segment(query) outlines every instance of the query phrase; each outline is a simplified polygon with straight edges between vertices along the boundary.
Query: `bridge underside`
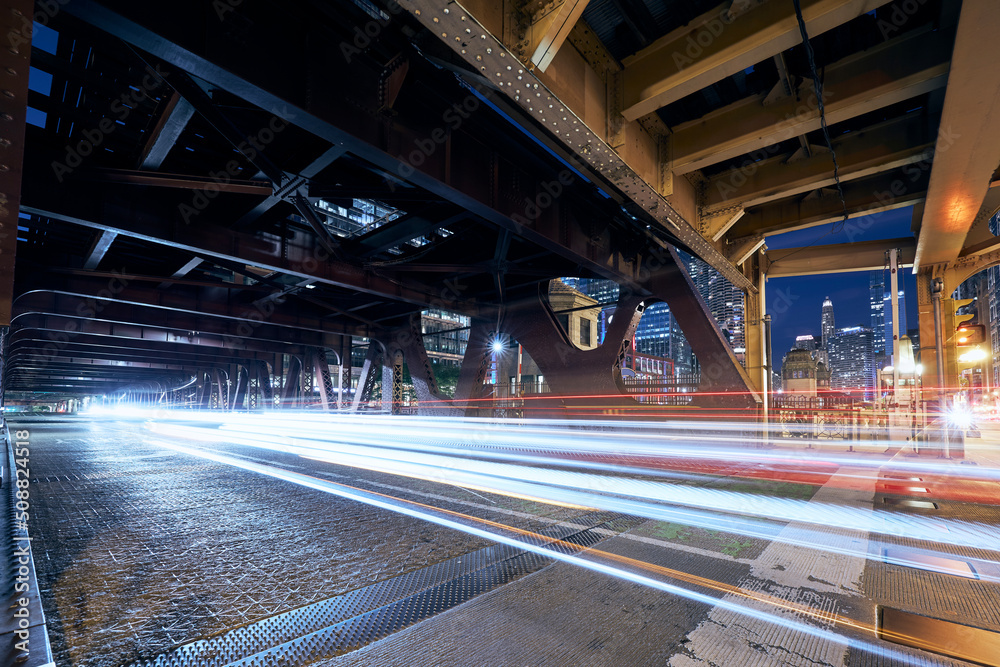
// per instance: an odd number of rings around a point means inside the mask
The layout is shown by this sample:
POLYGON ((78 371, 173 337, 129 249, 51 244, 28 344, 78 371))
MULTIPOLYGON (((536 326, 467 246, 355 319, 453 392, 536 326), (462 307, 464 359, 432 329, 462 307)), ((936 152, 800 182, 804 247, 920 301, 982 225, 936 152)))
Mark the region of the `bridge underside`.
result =
POLYGON ((870 227, 872 213, 916 204, 915 240, 892 241, 926 276, 996 250, 984 233, 1000 148, 971 132, 963 102, 994 79, 968 51, 995 19, 982 2, 816 0, 800 3, 813 52, 806 54, 791 2, 667 2, 655 11, 643 2, 566 0, 551 12, 527 3, 467 4, 272 1, 148 3, 76 0, 37 8, 31 30, 31 3, 10 2, 9 83, 4 100, 4 166, 0 180, 9 232, 1 239, 0 320, 7 324, 4 387, 7 397, 156 393, 211 406, 296 405, 318 394, 322 408, 356 407, 380 383, 385 407, 405 363, 425 407, 462 413, 482 391, 485 344, 498 335, 515 336, 566 395, 587 385, 627 406, 618 372, 629 330, 623 322, 598 350, 579 350, 555 323, 545 287, 558 276, 612 279, 622 288, 619 306, 638 313, 655 301, 666 301, 702 367, 703 402, 756 410, 768 391, 765 277, 872 268, 891 242, 766 253, 767 236, 844 219, 847 236, 870 227), (468 316, 480 346, 467 353, 456 401, 441 394, 414 319, 428 309, 468 316), (701 258, 744 293, 745 356, 739 360, 687 275, 676 249, 701 258), (970 215, 938 224, 956 172, 979 184, 962 195, 970 215), (352 354, 363 371, 350 401, 352 354))

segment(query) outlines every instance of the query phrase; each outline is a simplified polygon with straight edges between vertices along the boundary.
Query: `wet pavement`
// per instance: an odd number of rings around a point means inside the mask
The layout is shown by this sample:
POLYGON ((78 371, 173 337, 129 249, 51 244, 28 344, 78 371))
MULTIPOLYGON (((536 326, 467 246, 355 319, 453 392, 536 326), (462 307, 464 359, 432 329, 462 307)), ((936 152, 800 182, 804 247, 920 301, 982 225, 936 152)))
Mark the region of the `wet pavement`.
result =
POLYGON ((79 666, 125 665, 195 639, 340 594, 365 585, 485 547, 484 540, 326 494, 215 463, 207 463, 154 445, 138 423, 46 420, 14 423, 31 431, 34 508, 32 519, 36 566, 57 664, 79 666))

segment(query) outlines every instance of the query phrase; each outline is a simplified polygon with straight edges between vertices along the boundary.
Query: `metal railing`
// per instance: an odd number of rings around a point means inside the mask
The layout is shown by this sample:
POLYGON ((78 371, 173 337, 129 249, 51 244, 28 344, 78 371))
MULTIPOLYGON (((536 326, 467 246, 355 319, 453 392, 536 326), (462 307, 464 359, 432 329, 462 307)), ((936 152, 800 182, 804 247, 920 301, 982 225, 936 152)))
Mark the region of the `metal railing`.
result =
POLYGON ((623 382, 627 392, 641 403, 674 406, 690 404, 696 396, 700 383, 700 376, 691 374, 686 374, 673 377, 624 377, 623 382))

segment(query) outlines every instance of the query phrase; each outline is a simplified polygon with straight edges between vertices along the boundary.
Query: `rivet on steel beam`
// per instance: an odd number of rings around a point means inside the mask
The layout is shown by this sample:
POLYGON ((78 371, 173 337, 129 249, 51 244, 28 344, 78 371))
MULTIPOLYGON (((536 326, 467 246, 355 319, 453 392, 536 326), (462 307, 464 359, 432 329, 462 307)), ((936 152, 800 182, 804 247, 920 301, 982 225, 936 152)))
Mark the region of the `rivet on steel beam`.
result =
POLYGON ((11 121, 14 119, 12 115, 6 112, 2 112, 1 114, 0 112, 0 119, 1 119, 5 121, 11 121))
POLYGON ((18 72, 14 68, 10 67, 6 67, 8 68, 5 68, 6 73, 12 76, 17 76, 18 72))
POLYGON ((5 164, 0 164, 0 173, 9 171, 9 166, 5 164))
POLYGON ((15 97, 15 93, 7 89, 3 90, 3 95, 8 98, 12 99, 15 97))
POLYGON ((19 51, 16 47, 12 46, 7 49, 11 54, 18 55, 19 51))
POLYGON ((5 148, 10 146, 11 144, 10 140, 0 137, 0 147, 4 147, 5 148))

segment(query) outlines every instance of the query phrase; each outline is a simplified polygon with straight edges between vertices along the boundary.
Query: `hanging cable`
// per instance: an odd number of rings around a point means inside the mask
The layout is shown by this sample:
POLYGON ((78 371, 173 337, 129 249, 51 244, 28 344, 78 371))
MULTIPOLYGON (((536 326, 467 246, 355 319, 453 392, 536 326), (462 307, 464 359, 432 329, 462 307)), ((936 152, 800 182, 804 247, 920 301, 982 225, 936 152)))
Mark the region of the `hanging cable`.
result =
POLYGON ((817 71, 814 54, 809 38, 800 6, 800 0, 793 0, 797 20, 812 78, 817 102, 823 136, 833 162, 835 184, 842 206, 843 218, 834 222, 829 231, 809 244, 793 252, 779 258, 779 260, 785 260, 797 253, 812 247, 827 237, 842 232, 849 216, 848 209, 839 174, 839 165, 832 143, 826 121, 825 110, 823 99, 822 83, 817 71))
POLYGON ((825 113, 822 86, 816 67, 814 53, 808 35, 799 0, 793 0, 796 16, 812 78, 819 112, 822 132, 827 146, 831 154, 833 163, 836 188, 843 207, 843 220, 834 223, 831 232, 836 233, 841 231, 848 218, 848 211, 845 197, 839 175, 839 166, 829 133, 825 113))

